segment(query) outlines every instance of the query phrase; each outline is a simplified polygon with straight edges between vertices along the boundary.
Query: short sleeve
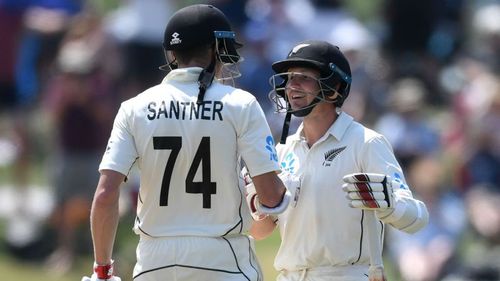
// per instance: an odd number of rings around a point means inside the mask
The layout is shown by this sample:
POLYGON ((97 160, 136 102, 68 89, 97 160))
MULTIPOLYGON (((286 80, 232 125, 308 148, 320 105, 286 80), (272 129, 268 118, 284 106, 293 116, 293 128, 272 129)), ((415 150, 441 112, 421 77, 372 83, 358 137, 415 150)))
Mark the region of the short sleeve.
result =
POLYGON ((257 101, 254 99, 244 111, 242 115, 243 119, 241 127, 238 131, 238 149, 244 161, 251 176, 255 176, 274 171, 279 171, 279 168, 275 144, 274 140, 262 109, 257 101))
POLYGON ((102 160, 99 167, 99 170, 107 169, 116 171, 121 173, 127 175, 133 164, 138 157, 138 155, 135 144, 134 138, 128 125, 129 114, 127 112, 126 107, 122 104, 115 118, 112 131, 102 160))
POLYGON ((385 137, 379 134, 374 136, 366 143, 361 156, 363 160, 361 160, 363 172, 379 173, 391 176, 394 179, 401 182, 401 187, 405 187, 397 190, 398 193, 405 196, 412 196, 405 179, 402 169, 395 156, 392 147, 385 137))

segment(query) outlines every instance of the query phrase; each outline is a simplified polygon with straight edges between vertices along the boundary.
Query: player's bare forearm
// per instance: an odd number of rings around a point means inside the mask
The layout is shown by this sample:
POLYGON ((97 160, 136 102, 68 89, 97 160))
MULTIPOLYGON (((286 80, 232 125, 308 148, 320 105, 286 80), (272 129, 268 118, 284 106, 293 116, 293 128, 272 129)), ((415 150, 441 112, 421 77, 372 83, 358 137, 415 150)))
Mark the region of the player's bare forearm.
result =
POLYGON ((261 240, 271 235, 274 230, 276 226, 275 220, 277 219, 273 216, 268 216, 264 219, 259 221, 253 221, 252 225, 250 229, 250 235, 255 238, 253 239, 260 240, 261 240))
POLYGON ((274 207, 278 206, 281 202, 285 193, 286 189, 282 182, 279 178, 275 172, 271 172, 253 177, 252 179, 259 198, 260 203, 268 207, 274 207))
POLYGON ((119 219, 118 205, 119 193, 119 187, 124 178, 124 175, 110 170, 104 170, 101 174, 92 205, 91 216, 91 225, 92 237, 94 245, 94 256, 96 264, 110 264, 112 257, 112 251, 117 227, 119 219))

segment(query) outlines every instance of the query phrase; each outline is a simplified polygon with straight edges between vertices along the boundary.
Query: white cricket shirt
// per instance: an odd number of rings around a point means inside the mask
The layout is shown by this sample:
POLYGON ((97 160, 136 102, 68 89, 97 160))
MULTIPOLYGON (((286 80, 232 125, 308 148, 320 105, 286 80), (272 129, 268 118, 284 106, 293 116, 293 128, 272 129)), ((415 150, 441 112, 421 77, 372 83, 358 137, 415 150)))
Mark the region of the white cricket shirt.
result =
MULTIPOLYGON (((363 210, 349 207, 345 192, 342 189, 344 175, 361 172, 380 173, 397 177, 405 182, 400 166, 394 156, 391 146, 383 136, 355 122, 351 116, 342 112, 323 137, 310 148, 303 137, 303 123, 299 127, 296 133, 288 137, 285 145, 278 144, 277 148, 279 161, 282 169, 301 176, 302 182, 298 198, 279 218, 278 223, 282 242, 275 260, 276 270, 298 270, 307 268, 362 264, 369 265, 369 251, 363 210)), ((383 232, 381 223, 379 230, 383 232)))
POLYGON ((161 83, 122 103, 115 120, 109 141, 99 169, 109 169, 127 175, 132 165, 137 162, 140 173, 140 187, 136 220, 134 228, 136 233, 153 237, 186 235, 197 236, 220 236, 235 233, 241 233, 247 230, 250 218, 243 194, 238 186, 239 170, 238 164, 240 155, 245 162, 252 176, 279 170, 273 138, 263 112, 255 97, 249 93, 214 81, 207 91, 202 105, 197 105, 198 85, 197 81, 202 68, 193 68, 172 70, 161 83))

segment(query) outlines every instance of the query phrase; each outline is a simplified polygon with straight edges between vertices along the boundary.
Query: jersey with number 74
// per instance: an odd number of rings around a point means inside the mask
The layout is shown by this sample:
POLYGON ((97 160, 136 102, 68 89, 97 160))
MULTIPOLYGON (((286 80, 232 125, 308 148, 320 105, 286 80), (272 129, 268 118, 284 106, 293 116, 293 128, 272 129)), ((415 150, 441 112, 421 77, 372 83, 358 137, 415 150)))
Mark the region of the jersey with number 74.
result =
POLYGON ((232 233, 241 233, 246 231, 251 220, 244 199, 244 195, 238 186, 239 159, 242 158, 253 176, 279 169, 270 130, 262 110, 255 97, 247 92, 216 82, 207 90, 203 104, 196 104, 198 88, 196 83, 187 83, 167 77, 161 84, 151 88, 131 99, 123 102, 116 117, 107 148, 99 168, 114 170, 126 175, 136 161, 140 172, 140 186, 136 220, 134 228, 136 233, 153 237, 186 235, 193 236, 220 236, 232 233))

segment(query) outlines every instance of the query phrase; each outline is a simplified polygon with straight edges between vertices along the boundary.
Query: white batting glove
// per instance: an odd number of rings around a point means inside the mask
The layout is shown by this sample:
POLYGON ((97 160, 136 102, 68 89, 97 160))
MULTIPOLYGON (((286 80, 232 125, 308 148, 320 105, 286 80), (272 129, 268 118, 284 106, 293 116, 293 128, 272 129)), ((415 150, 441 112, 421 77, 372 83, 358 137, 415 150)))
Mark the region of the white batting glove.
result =
POLYGON ((243 167, 242 171, 241 172, 241 177, 243 180, 243 184, 246 198, 247 206, 249 207, 250 213, 254 221, 259 221, 264 219, 268 215, 258 213, 256 207, 255 200, 257 200, 257 195, 255 187, 252 180, 246 167, 243 167))
POLYGON ((292 174, 288 172, 282 172, 278 175, 280 179, 281 179, 287 190, 287 194, 284 195, 286 196, 290 196, 290 198, 288 198, 292 201, 289 203, 293 208, 297 205, 300 194, 301 184, 301 178, 296 175, 292 174))
POLYGON ((347 193, 347 197, 350 207, 371 210, 384 210, 394 208, 394 199, 393 182, 389 176, 383 174, 369 173, 353 173, 355 174, 350 174, 343 177, 344 184, 343 185, 343 190, 347 193))
POLYGON ((94 272, 91 276, 91 277, 86 276, 82 277, 81 281, 121 281, 121 277, 113 276, 113 261, 108 265, 98 265, 94 262, 94 272))
MULTIPOLYGON (((291 199, 291 194, 289 190, 289 186, 293 190, 300 190, 300 182, 299 178, 295 176, 288 173, 283 172, 278 175, 287 189, 280 204, 277 206, 272 208, 264 206, 260 204, 256 190, 254 185, 246 169, 242 169, 242 174, 245 184, 246 196, 246 200, 252 217, 255 221, 259 221, 265 219, 269 215, 277 215, 284 212, 287 208, 290 203, 291 199)), ((298 194, 295 195, 298 197, 298 194)))
POLYGON ((250 213, 254 221, 259 221, 264 219, 269 215, 267 214, 261 213, 257 207, 259 205, 258 202, 258 196, 255 190, 253 183, 250 184, 246 186, 247 193, 246 198, 249 209, 250 209, 250 213))

